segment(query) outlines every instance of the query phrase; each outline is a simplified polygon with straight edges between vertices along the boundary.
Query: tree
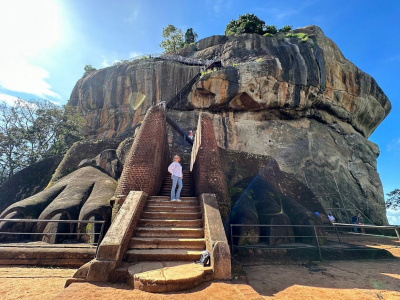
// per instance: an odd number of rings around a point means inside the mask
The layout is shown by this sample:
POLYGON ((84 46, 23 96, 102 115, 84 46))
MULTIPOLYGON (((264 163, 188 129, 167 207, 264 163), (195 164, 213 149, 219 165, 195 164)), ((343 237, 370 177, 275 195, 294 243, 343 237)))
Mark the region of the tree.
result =
POLYGON ((189 30, 188 28, 185 34, 185 44, 191 44, 195 42, 198 36, 194 31, 193 28, 189 28, 189 30))
POLYGON ((233 20, 226 25, 225 35, 236 35, 244 33, 248 33, 263 34, 264 32, 265 22, 263 21, 253 14, 246 13, 246 14, 242 16, 240 14, 238 20, 233 20))
POLYGON ((95 68, 91 66, 93 65, 86 65, 84 68, 84 76, 85 76, 92 72, 98 70, 95 68))
POLYGON ((284 25, 286 26, 282 26, 284 27, 280 29, 279 32, 287 32, 291 31, 293 26, 289 25, 284 25))
POLYGON ((386 195, 390 197, 386 200, 386 208, 391 208, 395 210, 399 209, 400 207, 400 189, 395 189, 386 195))
POLYGON ((159 46, 166 50, 164 51, 167 52, 174 52, 178 49, 182 48, 184 45, 184 34, 182 30, 177 28, 173 25, 169 24, 167 27, 163 28, 162 37, 163 35, 164 39, 159 46))
POLYGON ((269 25, 265 26, 265 33, 276 34, 278 31, 275 25, 269 25))
POLYGON ((81 130, 84 124, 84 120, 79 114, 76 108, 68 106, 59 107, 47 101, 26 101, 18 99, 14 106, 10 106, 0 101, 0 184, 20 170, 44 158, 59 154, 64 154, 73 143, 82 138, 81 130))

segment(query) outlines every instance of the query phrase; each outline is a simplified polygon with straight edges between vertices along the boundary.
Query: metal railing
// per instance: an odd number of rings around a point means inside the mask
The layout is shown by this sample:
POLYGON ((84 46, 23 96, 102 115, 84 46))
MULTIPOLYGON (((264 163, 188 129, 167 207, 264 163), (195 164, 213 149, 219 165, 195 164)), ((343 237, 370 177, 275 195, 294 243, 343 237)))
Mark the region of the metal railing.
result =
POLYGON ((175 54, 161 53, 153 53, 151 54, 145 54, 132 57, 129 59, 125 60, 125 59, 114 63, 114 65, 119 65, 124 63, 138 61, 146 59, 152 59, 156 58, 166 60, 170 60, 182 63, 189 65, 198 66, 203 66, 207 68, 214 63, 220 61, 220 58, 216 57, 212 59, 202 59, 191 57, 187 57, 175 54))
POLYGON ((367 225, 336 223, 331 224, 319 225, 271 225, 249 224, 230 224, 230 244, 233 256, 236 250, 241 248, 262 249, 282 249, 280 250, 317 248, 319 257, 322 262, 322 249, 330 249, 335 248, 335 243, 346 244, 346 249, 369 250, 374 248, 362 247, 372 241, 376 242, 383 238, 386 243, 392 244, 391 247, 400 248, 400 226, 387 226, 367 225), (280 235, 262 234, 250 235, 252 234, 241 235, 235 234, 235 228, 240 227, 258 228, 261 231, 271 231, 272 228, 290 228, 298 234, 288 235, 284 234, 280 235), (241 238, 252 240, 267 240, 267 242, 249 243, 245 245, 237 245, 236 239, 241 238), (275 245, 270 245, 268 239, 280 239, 288 241, 283 243, 275 245), (383 234, 376 234, 378 232, 383 234))
MULTIPOLYGON (((78 229, 80 224, 101 224, 100 232, 77 232, 71 232, 67 233, 63 232, 62 233, 54 232, 18 232, 4 231, 0 231, 0 236, 41 236, 39 235, 48 236, 81 236, 85 235, 98 236, 97 242, 89 243, 84 243, 89 245, 96 246, 96 255, 104 234, 105 221, 85 220, 55 220, 33 219, 0 219, 0 225, 2 222, 21 223, 33 223, 37 224, 42 223, 54 223, 73 224, 77 224, 78 229)), ((0 245, 3 247, 18 247, 17 243, 8 245, 3 243, 0 245)))

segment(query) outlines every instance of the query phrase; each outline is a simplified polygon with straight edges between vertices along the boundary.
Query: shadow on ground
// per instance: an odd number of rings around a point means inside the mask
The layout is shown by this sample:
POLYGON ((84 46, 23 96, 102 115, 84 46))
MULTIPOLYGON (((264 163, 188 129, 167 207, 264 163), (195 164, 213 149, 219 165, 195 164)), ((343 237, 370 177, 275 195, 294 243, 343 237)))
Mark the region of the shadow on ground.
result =
POLYGON ((347 289, 387 290, 389 291, 400 292, 400 259, 366 260, 333 261, 329 262, 317 262, 298 264, 288 264, 284 265, 268 264, 249 266, 243 266, 243 270, 246 274, 249 284, 259 293, 264 296, 272 296, 295 286, 300 286, 312 288, 347 289))

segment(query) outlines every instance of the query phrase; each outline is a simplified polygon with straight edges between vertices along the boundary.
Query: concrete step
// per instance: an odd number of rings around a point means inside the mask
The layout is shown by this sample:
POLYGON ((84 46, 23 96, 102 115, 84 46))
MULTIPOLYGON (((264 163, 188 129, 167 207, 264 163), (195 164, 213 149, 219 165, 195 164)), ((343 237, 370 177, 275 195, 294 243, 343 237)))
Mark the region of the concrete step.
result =
MULTIPOLYGON (((171 192, 172 187, 164 187, 166 188, 161 188, 160 193, 160 194, 165 193, 166 193, 170 194, 171 192)), ((181 193, 181 194, 186 192, 190 192, 190 193, 192 192, 192 188, 182 188, 181 193)), ((177 191, 177 187, 176 190, 174 191, 177 191)))
MULTIPOLYGON (((164 206, 160 205, 147 205, 146 207, 145 205, 144 211, 149 212, 195 212, 199 212, 201 211, 200 206, 185 206, 181 205, 177 206, 168 205, 164 206)), ((177 201, 173 201, 171 202, 175 202, 177 201)))
POLYGON ((189 249, 201 251, 205 249, 205 242, 204 238, 197 238, 193 239, 187 238, 161 238, 139 237, 132 237, 130 241, 128 248, 131 249, 135 248, 136 249, 189 249))
POLYGON ((142 261, 172 261, 170 260, 179 261, 190 261, 199 260, 201 256, 202 251, 198 251, 189 249, 134 249, 126 251, 125 262, 142 261))
MULTIPOLYGON (((166 196, 152 196, 148 198, 147 203, 151 203, 148 201, 169 201, 170 199, 170 197, 166 196)), ((181 200, 186 202, 195 202, 199 203, 197 197, 191 196, 187 197, 181 197, 181 200)))
POLYGON ((134 289, 138 289, 146 292, 155 293, 161 293, 185 290, 194 288, 206 280, 205 268, 200 265, 192 264, 178 266, 166 267, 156 270, 134 274, 131 279, 133 281, 127 280, 127 284, 133 285, 134 289))
POLYGON ((168 219, 187 220, 193 220, 202 219, 202 213, 200 212, 148 212, 144 211, 143 213, 142 211, 142 218, 145 219, 168 219))
POLYGON ((168 200, 147 200, 146 204, 150 206, 150 205, 153 206, 157 205, 162 206, 174 206, 172 207, 181 206, 199 206, 199 201, 195 200, 183 200, 182 198, 184 197, 181 197, 181 202, 176 202, 170 201, 169 197, 168 196, 168 200))
MULTIPOLYGON (((187 197, 192 196, 195 194, 190 192, 186 193, 181 193, 181 198, 183 197, 187 197)), ((162 196, 170 196, 170 192, 160 192, 159 194, 162 196)))
POLYGON ((171 238, 175 237, 198 238, 204 238, 204 232, 203 228, 188 228, 166 227, 137 227, 134 233, 134 237, 167 237, 171 238))
POLYGON ((141 261, 139 262, 124 262, 110 274, 109 279, 112 282, 117 282, 129 284, 133 288, 148 292, 155 293, 170 292, 190 289, 193 288, 204 281, 213 280, 213 272, 211 267, 203 267, 199 264, 194 264, 190 261, 141 261))
MULTIPOLYGON (((164 181, 162 185, 162 187, 167 186, 172 187, 172 181, 168 182, 169 181, 164 181)), ((188 181, 184 182, 183 183, 183 187, 191 188, 192 186, 191 182, 186 182, 188 181)))
POLYGON ((176 220, 172 219, 170 220, 144 219, 139 219, 139 221, 138 226, 145 227, 181 227, 198 228, 202 228, 203 226, 203 221, 202 219, 192 220, 176 220))

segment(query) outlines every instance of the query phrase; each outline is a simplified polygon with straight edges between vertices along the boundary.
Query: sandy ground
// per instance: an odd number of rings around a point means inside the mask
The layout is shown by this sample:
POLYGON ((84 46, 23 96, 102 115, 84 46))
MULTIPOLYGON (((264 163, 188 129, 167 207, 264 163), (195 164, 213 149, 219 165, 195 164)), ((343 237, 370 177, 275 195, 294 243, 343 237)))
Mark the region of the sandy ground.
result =
POLYGON ((192 300, 213 299, 233 300, 238 299, 355 299, 400 299, 400 253, 397 241, 389 245, 379 245, 374 239, 368 242, 372 247, 385 248, 398 258, 391 259, 334 261, 299 263, 274 264, 270 263, 245 263, 233 265, 234 279, 229 282, 208 282, 188 291, 177 293, 153 294, 131 289, 127 286, 119 284, 101 284, 75 283, 64 289, 64 282, 75 273, 76 269, 44 268, 13 266, 0 266, 0 299, 28 299, 32 300, 41 299, 113 299, 188 299, 192 300))
POLYGON ((237 279, 230 282, 220 282, 204 283, 195 289, 179 293, 153 294, 130 289, 126 285, 112 284, 100 284, 76 283, 65 289, 63 287, 66 279, 74 273, 76 269, 60 269, 4 266, 0 268, 0 299, 147 299, 221 299, 225 300, 234 299, 400 299, 400 261, 396 259, 377 260, 334 261, 319 263, 295 264, 278 265, 274 264, 260 264, 243 266, 241 271, 237 275, 237 279))

